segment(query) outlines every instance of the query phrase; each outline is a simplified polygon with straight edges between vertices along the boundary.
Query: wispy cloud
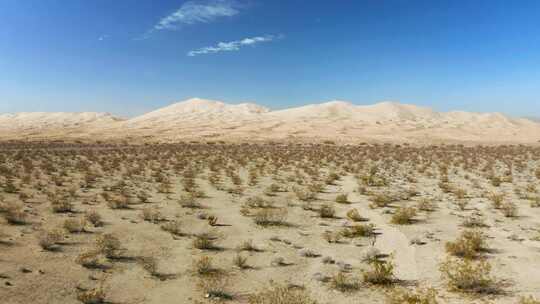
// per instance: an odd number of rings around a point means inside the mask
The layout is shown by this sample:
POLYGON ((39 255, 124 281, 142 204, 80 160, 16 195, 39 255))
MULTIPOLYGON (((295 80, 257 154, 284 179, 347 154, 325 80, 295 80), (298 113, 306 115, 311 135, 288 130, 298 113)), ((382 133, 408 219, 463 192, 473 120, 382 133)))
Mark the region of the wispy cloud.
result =
POLYGON ((244 39, 227 42, 220 42, 214 46, 210 46, 201 48, 188 52, 187 56, 195 56, 199 55, 230 51, 238 51, 243 47, 257 44, 265 42, 270 42, 283 37, 282 35, 275 36, 273 35, 268 35, 264 36, 258 36, 250 38, 244 38, 244 39))
POLYGON ((106 35, 102 35, 98 37, 98 41, 102 41, 106 40, 110 38, 110 35, 104 34, 106 35))
POLYGON ((189 1, 185 3, 177 10, 171 14, 163 18, 154 26, 153 30, 173 30, 177 29, 182 25, 190 25, 198 23, 208 23, 222 17, 230 17, 239 13, 239 7, 235 1, 231 0, 208 0, 204 1, 189 1))

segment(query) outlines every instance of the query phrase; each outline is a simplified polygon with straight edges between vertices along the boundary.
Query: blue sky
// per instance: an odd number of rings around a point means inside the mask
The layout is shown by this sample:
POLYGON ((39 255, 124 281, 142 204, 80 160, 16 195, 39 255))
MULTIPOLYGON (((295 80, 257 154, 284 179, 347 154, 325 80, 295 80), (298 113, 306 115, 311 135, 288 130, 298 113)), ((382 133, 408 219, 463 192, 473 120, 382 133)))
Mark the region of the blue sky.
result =
POLYGON ((486 1, 342 0, 338 1, 296 0, 216 0, 194 1, 168 0, 0 0, 0 112, 39 111, 104 111, 130 117, 192 96, 234 102, 251 101, 276 109, 337 99, 366 104, 389 100, 432 107, 437 110, 498 111, 514 115, 540 116, 540 1, 486 1))

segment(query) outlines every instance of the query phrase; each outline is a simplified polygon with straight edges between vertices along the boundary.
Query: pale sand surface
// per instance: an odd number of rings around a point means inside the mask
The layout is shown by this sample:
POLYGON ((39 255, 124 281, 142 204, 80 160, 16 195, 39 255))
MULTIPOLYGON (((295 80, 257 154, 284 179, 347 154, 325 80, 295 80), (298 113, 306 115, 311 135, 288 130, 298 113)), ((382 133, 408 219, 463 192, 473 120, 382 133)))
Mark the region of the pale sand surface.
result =
POLYGON ((65 139, 90 141, 95 140, 117 140, 159 142, 175 142, 187 140, 264 141, 271 140, 294 142, 302 141, 307 142, 330 140, 344 143, 371 142, 419 143, 424 144, 447 142, 464 143, 538 143, 540 139, 540 123, 521 118, 511 118, 499 113, 436 112, 428 108, 391 102, 383 102, 373 105, 361 106, 341 101, 335 101, 282 110, 272 111, 264 107, 251 103, 231 105, 222 102, 194 98, 165 107, 131 119, 122 119, 106 113, 25 113, 0 115, 0 139, 65 139))
MULTIPOLYGON (((303 285, 319 303, 385 303, 385 289, 365 285, 350 293, 333 290, 329 284, 316 280, 317 273, 323 276, 336 275, 340 264, 350 264, 349 276, 360 280, 362 271, 369 268, 362 258, 371 246, 371 238, 346 238, 340 243, 329 243, 322 238, 324 231, 337 231, 352 223, 344 214, 354 208, 378 229, 375 247, 385 254, 392 254, 395 265, 395 276, 403 286, 431 286, 437 289, 440 303, 517 303, 519 296, 532 295, 540 298, 540 209, 531 206, 531 201, 518 195, 516 191, 539 197, 539 181, 533 170, 540 168, 538 147, 490 154, 493 173, 502 177, 507 169, 501 160, 522 159, 513 167, 513 180, 494 187, 481 169, 490 164, 477 147, 461 154, 470 164, 465 170, 459 157, 441 148, 433 166, 419 174, 420 164, 409 160, 396 161, 395 157, 410 157, 414 152, 397 149, 376 162, 381 153, 374 149, 361 156, 365 148, 313 147, 294 156, 283 156, 299 147, 274 149, 269 146, 250 152, 245 149, 223 152, 211 144, 202 152, 190 147, 166 148, 157 146, 127 150, 100 150, 89 148, 55 150, 50 147, 31 157, 16 160, 16 150, 0 150, 0 156, 11 166, 21 166, 23 159, 30 159, 35 164, 29 173, 37 177, 25 184, 15 177, 15 184, 31 198, 21 198, 19 194, 1 193, 3 203, 12 202, 23 205, 28 216, 26 225, 11 225, 1 218, 0 269, 0 295, 3 303, 77 303, 77 293, 96 287, 102 279, 109 303, 211 303, 196 286, 198 277, 192 273, 192 261, 204 255, 213 257, 215 266, 230 272, 231 279, 227 287, 236 297, 229 303, 247 303, 247 296, 269 285, 270 281, 303 285), (502 295, 477 296, 448 291, 438 268, 446 256, 445 243, 454 240, 464 228, 460 225, 465 217, 480 212, 488 228, 483 228, 490 251, 483 256, 493 267, 492 276, 505 282, 502 295), (114 261, 111 270, 87 269, 76 263, 76 256, 93 248, 96 238, 103 233, 113 233, 119 237, 129 259, 114 261), (68 233, 60 251, 46 251, 39 246, 37 238, 41 232, 62 226, 65 219, 80 218, 91 209, 101 214, 105 224, 101 227, 87 226, 88 233, 68 233), (407 200, 399 200, 387 208, 370 208, 370 196, 360 191, 357 175, 366 174, 371 164, 377 163, 390 183, 386 187, 367 187, 369 191, 397 193, 413 188, 419 193, 407 200), (223 249, 207 251, 193 248, 193 236, 174 236, 160 228, 161 223, 143 221, 141 211, 147 207, 157 208, 167 221, 178 219, 184 232, 190 234, 213 230, 222 235, 216 243, 223 249), (263 227, 256 225, 251 217, 242 215, 241 208, 245 200, 256 195, 288 210, 287 221, 291 226, 263 227), (317 169, 321 181, 332 171, 341 176, 333 185, 325 185, 314 202, 301 202, 290 189, 299 186, 293 177, 297 174, 311 180, 305 168, 317 169), (126 182, 121 191, 130 195, 145 191, 150 195, 149 203, 141 203, 134 197, 129 209, 111 209, 102 196, 103 192, 119 193, 108 189, 122 180, 126 182), (195 182, 206 195, 198 200, 206 209, 185 209, 177 203, 186 192, 183 187, 183 174, 189 167, 196 170, 195 182), (397 206, 415 206, 423 198, 431 200, 438 206, 433 213, 419 212, 412 225, 393 225, 390 220, 397 206), (438 166, 445 160, 450 160, 448 174, 451 184, 466 191, 469 203, 464 210, 458 209, 456 195, 440 191, 438 166), (484 194, 490 192, 505 193, 505 199, 518 205, 518 217, 508 218, 494 208, 484 194), (74 205, 74 213, 54 213, 45 192, 61 193, 75 188, 74 194, 68 198, 74 205), (261 252, 243 252, 252 268, 241 270, 232 265, 237 245, 251 239, 261 252), (173 276, 165 280, 154 277, 140 265, 136 258, 152 256, 158 261, 158 273, 173 276), (220 190, 208 182, 209 164, 221 158, 226 162, 216 162, 221 171, 220 190), (234 185, 224 171, 227 166, 241 177, 244 191, 242 195, 227 193, 234 185), (91 168, 99 177, 92 188, 82 188, 84 168, 91 168), (324 204, 329 204, 336 209, 336 219, 322 219, 315 211, 324 204), (172 184, 171 194, 159 193, 158 174, 165 174, 172 184), (248 185, 249 172, 257 164, 262 166, 256 185, 248 185), (221 225, 211 227, 198 216, 203 213, 215 215, 221 225), (264 194, 271 183, 278 183, 285 190, 270 197, 264 194), (282 267, 272 266, 270 261, 280 256, 291 265, 282 267), (339 204, 334 201, 338 194, 347 194, 351 204, 339 204), (312 258, 301 256, 300 252, 308 248, 321 256, 312 258), (343 171, 344 164, 363 168, 356 173, 343 171), (296 160, 276 171, 275 166, 289 158, 296 160), (50 161, 61 175, 41 165, 50 161), (328 256, 335 260, 337 264, 323 264, 322 259, 328 256), (319 159, 316 150, 338 162, 319 159), (420 239, 424 245, 410 244, 413 239, 420 239), (65 176, 57 184, 55 175, 65 176), (126 174, 139 166, 145 169, 126 174), (270 153, 267 162, 260 156, 270 153), (21 272, 22 268, 30 269, 29 273, 21 272), (306 210, 307 203, 313 211, 306 210)), ((428 157, 434 157, 435 152, 426 151, 428 157)))

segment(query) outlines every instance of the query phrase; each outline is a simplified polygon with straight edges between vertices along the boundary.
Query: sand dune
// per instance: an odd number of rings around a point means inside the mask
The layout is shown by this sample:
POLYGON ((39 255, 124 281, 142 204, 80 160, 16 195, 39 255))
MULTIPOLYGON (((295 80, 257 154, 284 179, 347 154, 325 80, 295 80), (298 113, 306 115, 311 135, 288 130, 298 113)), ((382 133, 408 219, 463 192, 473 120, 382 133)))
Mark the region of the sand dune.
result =
POLYGON ((0 115, 0 123, 1 137, 13 139, 18 137, 41 138, 52 136, 56 138, 79 138, 138 139, 168 141, 211 139, 236 140, 304 140, 310 141, 331 140, 346 142, 371 141, 431 143, 435 142, 532 143, 540 141, 540 123, 522 118, 512 118, 499 113, 475 113, 458 111, 450 112, 437 112, 429 108, 393 102, 383 102, 372 105, 357 105, 344 101, 333 101, 274 111, 253 103, 229 104, 218 101, 193 98, 145 114, 131 119, 124 120, 105 113, 25 113, 0 115))

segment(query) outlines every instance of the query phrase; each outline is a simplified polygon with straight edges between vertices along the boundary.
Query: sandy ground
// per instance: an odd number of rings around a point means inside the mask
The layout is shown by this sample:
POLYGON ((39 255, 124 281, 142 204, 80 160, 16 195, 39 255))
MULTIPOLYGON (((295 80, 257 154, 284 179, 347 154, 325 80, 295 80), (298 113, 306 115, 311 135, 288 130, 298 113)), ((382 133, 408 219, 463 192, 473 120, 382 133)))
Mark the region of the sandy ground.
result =
MULTIPOLYGON (((228 289, 235 297, 229 303, 248 303, 247 297, 272 282, 287 282, 305 287, 319 303, 385 303, 385 288, 364 285, 354 292, 340 292, 315 278, 335 275, 342 268, 347 269, 347 274, 360 280, 362 271, 368 268, 362 257, 371 248, 372 238, 346 238, 340 243, 329 243, 321 237, 327 231, 336 231, 351 223, 344 214, 353 208, 377 228, 378 235, 374 245, 381 253, 394 255, 395 275, 402 286, 431 286, 437 289, 440 303, 466 303, 484 301, 495 303, 516 303, 519 296, 530 295, 540 298, 540 208, 532 208, 529 201, 518 197, 514 190, 540 184, 532 170, 539 167, 538 149, 530 151, 537 157, 526 162, 527 168, 513 173, 513 182, 494 187, 478 168, 465 170, 459 165, 450 167, 448 176, 452 183, 466 190, 469 203, 464 211, 457 208, 455 195, 442 192, 438 186, 440 175, 429 176, 416 172, 409 162, 393 162, 387 157, 386 174, 391 183, 382 189, 393 191, 412 187, 419 192, 417 196, 392 203, 393 207, 372 209, 369 195, 360 194, 357 174, 347 173, 331 161, 323 161, 319 168, 322 178, 331 171, 340 173, 340 178, 332 185, 326 185, 313 202, 305 203, 295 197, 291 189, 294 183, 287 180, 299 167, 286 166, 270 174, 274 161, 266 162, 268 172, 260 175, 256 185, 247 185, 248 170, 263 153, 241 156, 247 161, 242 168, 228 153, 222 154, 242 179, 245 191, 240 195, 217 189, 208 182, 208 162, 196 167, 195 160, 204 160, 203 156, 193 156, 176 169, 168 156, 144 159, 145 151, 131 151, 127 161, 120 161, 115 167, 103 168, 97 183, 90 189, 80 187, 81 175, 74 165, 89 155, 78 157, 82 150, 73 150, 73 154, 59 154, 50 148, 48 154, 54 167, 62 171, 63 166, 69 168, 61 185, 55 185, 48 174, 36 163, 44 160, 43 156, 35 156, 33 173, 40 177, 27 184, 16 179, 19 190, 34 197, 21 200, 19 193, 1 193, 3 203, 14 202, 23 204, 29 220, 23 225, 13 225, 1 220, 0 267, 0 297, 2 303, 80 303, 76 296, 82 291, 92 289, 102 282, 106 292, 106 301, 112 303, 205 303, 210 301, 197 286, 197 276, 192 273, 193 261, 204 255, 212 257, 216 267, 229 271, 228 289), (493 275, 506 284, 502 295, 468 295, 448 290, 437 267, 446 258, 445 243, 454 240, 464 228, 460 225, 464 218, 474 213, 481 213, 488 227, 484 229, 490 251, 483 256, 493 267, 493 275), (119 238, 128 258, 113 261, 110 269, 87 269, 76 263, 77 256, 92 248, 97 236, 111 232, 119 238), (88 225, 85 233, 67 233, 59 251, 47 251, 39 246, 37 238, 41 231, 60 227, 67 218, 81 218, 89 210, 96 210, 103 218, 104 224, 101 228, 88 225), (178 219, 184 232, 191 234, 207 231, 218 231, 221 237, 217 241, 220 250, 202 250, 192 247, 193 236, 175 236, 159 228, 165 222, 153 223, 141 219, 141 209, 156 206, 167 221, 178 219), (256 225, 252 218, 241 214, 242 205, 249 197, 261 197, 287 209, 287 226, 263 227, 256 225), (146 190, 150 196, 149 203, 134 203, 127 209, 111 209, 100 194, 121 179, 126 181, 126 190, 135 191, 146 190), (177 203, 184 192, 181 173, 188 166, 201 168, 195 182, 206 196, 198 200, 205 209, 185 209, 177 203), (418 212, 415 223, 408 225, 391 224, 391 218, 396 206, 414 206, 423 198, 431 199, 438 207, 432 212, 418 212), (75 207, 72 213, 53 213, 45 191, 68 189, 75 187, 76 193, 72 198, 75 207), (505 200, 511 200, 519 207, 518 217, 506 218, 483 195, 490 191, 506 193, 505 200), (250 269, 239 269, 231 262, 237 254, 235 247, 250 239, 260 250, 256 252, 244 252, 250 269), (157 171, 168 175, 173 186, 170 194, 159 193, 155 177, 157 171), (139 258, 150 256, 157 260, 161 280, 140 266, 139 258), (336 218, 322 219, 316 211, 307 210, 306 203, 316 210, 323 204, 331 204, 336 210, 336 218), (270 197, 264 193, 271 183, 278 183, 286 189, 270 197), (135 175, 126 180, 126 169, 137 166, 144 166, 144 175, 135 175), (218 216, 218 226, 210 227, 205 219, 199 219, 201 213, 218 216), (334 200, 338 194, 347 194, 350 204, 338 204, 334 200), (288 266, 274 266, 271 262, 281 256, 288 266), (307 249, 314 251, 318 257, 304 257, 300 253, 307 249), (405 180, 408 171, 417 179, 415 183, 405 180), (336 264, 324 264, 323 257, 331 257, 336 264), (410 244, 415 239, 421 240, 423 244, 410 244)), ((7 166, 19 166, 22 160, 14 161, 15 150, 1 150, 0 155, 7 166)), ((233 187, 230 178, 222 176, 224 190, 233 187)), ((94 150, 105 158, 116 153, 94 150)), ((308 161, 311 167, 318 161, 308 161)))

